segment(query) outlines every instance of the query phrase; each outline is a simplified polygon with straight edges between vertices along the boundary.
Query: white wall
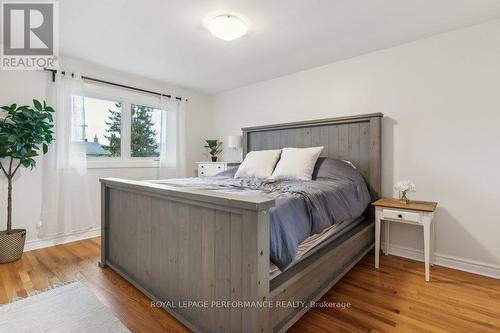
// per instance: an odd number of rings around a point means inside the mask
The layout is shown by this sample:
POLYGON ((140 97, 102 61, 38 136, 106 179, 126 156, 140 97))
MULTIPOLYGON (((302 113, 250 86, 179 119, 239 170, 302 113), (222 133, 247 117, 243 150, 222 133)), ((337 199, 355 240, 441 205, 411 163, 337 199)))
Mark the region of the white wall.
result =
MULTIPOLYGON (((214 102, 216 134, 223 140, 229 135, 239 133, 241 127, 274 123, 377 112, 383 112, 383 195, 393 196, 392 186, 396 180, 411 179, 417 184, 418 192, 410 197, 414 199, 438 201, 437 222, 437 251, 443 259, 465 259, 465 264, 477 264, 487 270, 486 274, 500 274, 500 216, 498 212, 500 183, 500 129, 500 20, 429 38, 234 90, 217 95, 214 102)), ((391 251, 414 253, 422 248, 422 236, 420 228, 397 224, 391 231, 391 251)))
MULTIPOLYGON (((211 128, 205 124, 211 122, 211 114, 212 98, 209 96, 178 88, 159 82, 114 71, 73 59, 63 58, 60 68, 70 72, 76 72, 89 76, 146 89, 179 95, 189 99, 186 119, 187 125, 187 169, 188 175, 193 175, 196 167, 194 162, 204 159, 203 140, 210 135, 211 128)), ((43 160, 38 158, 38 167, 32 171, 25 169, 20 169, 13 185, 13 226, 17 228, 26 228, 28 232, 27 239, 29 248, 42 244, 37 237, 37 227, 40 217, 42 194, 42 176, 43 160)), ((50 73, 28 71, 0 71, 0 105, 15 103, 20 104, 31 104, 32 98, 44 100, 50 84, 50 73)), ((116 177, 134 179, 153 179, 157 177, 157 170, 153 168, 116 168, 114 169, 89 169, 86 179, 92 185, 94 194, 93 199, 96 214, 99 214, 99 186, 98 179, 102 177, 116 177)), ((0 213, 0 230, 5 229, 6 217, 6 187, 4 179, 0 177, 0 213)), ((79 189, 75 189, 76 197, 79 189)))

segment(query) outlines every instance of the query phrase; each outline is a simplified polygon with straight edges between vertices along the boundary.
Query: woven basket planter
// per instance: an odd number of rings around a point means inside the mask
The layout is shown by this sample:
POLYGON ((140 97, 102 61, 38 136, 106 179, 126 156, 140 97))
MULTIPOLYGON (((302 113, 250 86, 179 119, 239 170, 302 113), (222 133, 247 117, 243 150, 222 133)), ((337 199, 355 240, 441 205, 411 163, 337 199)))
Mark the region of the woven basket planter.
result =
POLYGON ((0 263, 8 263, 20 259, 23 253, 25 243, 26 235, 26 229, 13 229, 8 235, 6 231, 0 231, 0 263))

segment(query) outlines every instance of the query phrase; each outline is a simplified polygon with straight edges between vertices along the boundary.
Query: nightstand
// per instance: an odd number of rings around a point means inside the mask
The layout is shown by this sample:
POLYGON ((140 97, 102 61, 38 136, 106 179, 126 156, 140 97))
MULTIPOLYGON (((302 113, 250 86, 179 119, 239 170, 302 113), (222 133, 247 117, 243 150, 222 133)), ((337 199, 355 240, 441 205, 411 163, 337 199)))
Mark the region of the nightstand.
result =
POLYGON ((389 226, 391 222, 397 222, 422 226, 424 231, 424 247, 425 269, 425 280, 430 282, 430 265, 434 265, 434 238, 435 236, 433 218, 438 203, 434 202, 412 201, 407 204, 402 203, 397 199, 382 198, 372 203, 375 208, 375 268, 379 268, 380 239, 381 227, 381 220, 385 221, 385 244, 383 252, 387 255, 389 248, 389 226))
POLYGON ((228 170, 229 168, 238 166, 241 162, 210 162, 206 161, 208 162, 197 162, 198 168, 198 177, 205 177, 214 176, 219 173, 228 170))

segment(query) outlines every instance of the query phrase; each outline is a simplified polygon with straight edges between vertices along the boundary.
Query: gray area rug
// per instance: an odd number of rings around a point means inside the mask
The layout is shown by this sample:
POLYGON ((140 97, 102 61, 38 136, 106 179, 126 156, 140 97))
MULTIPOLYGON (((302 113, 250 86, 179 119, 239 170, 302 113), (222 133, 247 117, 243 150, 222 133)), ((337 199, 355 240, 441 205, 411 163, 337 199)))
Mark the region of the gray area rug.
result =
POLYGON ((33 296, 0 306, 0 332, 19 333, 59 332, 63 333, 96 332, 130 332, 99 299, 80 282, 75 282, 49 290, 33 296))

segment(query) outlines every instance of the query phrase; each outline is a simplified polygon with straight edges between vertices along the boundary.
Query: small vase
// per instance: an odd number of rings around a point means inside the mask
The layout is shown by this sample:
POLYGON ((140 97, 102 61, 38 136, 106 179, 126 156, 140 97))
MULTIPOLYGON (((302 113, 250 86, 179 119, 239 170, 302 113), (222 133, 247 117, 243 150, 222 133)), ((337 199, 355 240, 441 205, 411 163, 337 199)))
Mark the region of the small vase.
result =
POLYGON ((217 162, 217 156, 212 156, 211 159, 212 162, 217 162))
POLYGON ((407 196, 407 192, 405 191, 401 192, 400 191, 400 195, 399 202, 403 204, 408 204, 410 201, 407 196))

